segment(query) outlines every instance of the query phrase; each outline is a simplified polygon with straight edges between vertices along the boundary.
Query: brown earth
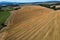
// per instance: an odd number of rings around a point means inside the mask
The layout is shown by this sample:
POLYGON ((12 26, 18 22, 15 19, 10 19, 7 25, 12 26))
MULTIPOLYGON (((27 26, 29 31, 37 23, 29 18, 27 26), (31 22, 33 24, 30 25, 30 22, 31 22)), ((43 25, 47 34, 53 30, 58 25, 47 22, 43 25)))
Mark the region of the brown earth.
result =
POLYGON ((8 32, 7 36, 6 36, 5 40, 60 40, 60 24, 59 26, 60 22, 60 11, 58 10, 59 11, 54 11, 54 10, 43 7, 39 6, 24 6, 22 7, 21 8, 21 9, 13 11, 12 12, 13 15, 9 18, 7 22, 9 27, 6 31, 8 32))

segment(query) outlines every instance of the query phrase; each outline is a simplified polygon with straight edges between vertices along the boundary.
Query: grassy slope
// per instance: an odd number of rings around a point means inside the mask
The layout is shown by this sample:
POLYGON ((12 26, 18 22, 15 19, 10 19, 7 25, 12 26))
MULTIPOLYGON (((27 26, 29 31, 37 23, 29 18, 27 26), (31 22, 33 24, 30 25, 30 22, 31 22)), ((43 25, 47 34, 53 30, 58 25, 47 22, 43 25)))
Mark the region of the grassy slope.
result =
POLYGON ((1 11, 0 14, 0 24, 5 22, 8 17, 10 14, 8 11, 1 11))

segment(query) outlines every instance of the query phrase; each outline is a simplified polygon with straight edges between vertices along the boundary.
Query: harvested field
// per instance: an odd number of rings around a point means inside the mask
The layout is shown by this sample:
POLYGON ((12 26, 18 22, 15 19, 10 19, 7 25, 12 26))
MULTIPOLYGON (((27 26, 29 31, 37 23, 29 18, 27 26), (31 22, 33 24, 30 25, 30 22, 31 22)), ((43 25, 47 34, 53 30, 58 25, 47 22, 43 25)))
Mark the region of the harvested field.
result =
POLYGON ((60 11, 59 10, 57 11, 52 10, 44 7, 38 6, 23 6, 21 9, 13 11, 12 12, 14 15, 13 14, 9 20, 8 19, 9 27, 7 31, 8 33, 5 39, 6 40, 60 40, 60 24, 59 26, 60 22, 60 11))

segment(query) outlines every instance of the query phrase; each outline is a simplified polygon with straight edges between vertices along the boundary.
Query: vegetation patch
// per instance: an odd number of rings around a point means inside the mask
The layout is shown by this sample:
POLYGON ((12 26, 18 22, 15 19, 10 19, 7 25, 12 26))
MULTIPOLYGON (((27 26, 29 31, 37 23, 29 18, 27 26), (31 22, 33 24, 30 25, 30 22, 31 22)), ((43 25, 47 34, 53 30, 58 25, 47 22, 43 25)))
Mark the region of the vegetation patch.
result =
POLYGON ((4 27, 1 25, 2 24, 4 24, 7 19, 8 18, 10 14, 9 11, 0 11, 0 25, 0 29, 4 27))

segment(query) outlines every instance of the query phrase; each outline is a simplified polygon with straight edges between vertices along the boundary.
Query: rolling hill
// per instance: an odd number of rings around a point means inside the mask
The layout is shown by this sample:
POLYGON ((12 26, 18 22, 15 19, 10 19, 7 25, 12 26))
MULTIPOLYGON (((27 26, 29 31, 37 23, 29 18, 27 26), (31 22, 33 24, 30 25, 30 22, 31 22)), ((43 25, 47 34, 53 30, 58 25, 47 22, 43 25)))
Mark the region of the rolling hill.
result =
POLYGON ((57 18, 58 17, 56 13, 58 13, 59 14, 59 11, 57 12, 54 11, 55 11, 44 7, 41 7, 41 6, 23 6, 21 9, 15 11, 12 11, 13 14, 15 14, 11 17, 11 20, 9 20, 10 26, 8 30, 8 36, 7 37, 6 40, 57 40, 57 39, 60 40, 58 37, 59 34, 57 32, 58 32, 58 29, 60 29, 58 28, 59 27, 58 25, 60 24, 57 24, 57 22, 58 21, 57 18), (58 26, 58 27, 57 26, 58 26), (57 28, 57 29, 56 29, 57 28), (55 34, 54 34, 55 33, 55 34), (57 33, 57 34, 56 34, 57 33))
POLYGON ((11 15, 7 21, 7 23, 6 23, 8 27, 9 28, 4 30, 7 30, 3 32, 5 32, 4 36, 5 34, 7 35, 3 38, 6 40, 60 40, 60 35, 59 37, 60 33, 60 10, 55 11, 51 9, 39 6, 35 6, 31 5, 32 6, 22 6, 21 9, 17 10, 11 11, 12 14, 11 15), (7 33, 9 34, 6 34, 7 33))

